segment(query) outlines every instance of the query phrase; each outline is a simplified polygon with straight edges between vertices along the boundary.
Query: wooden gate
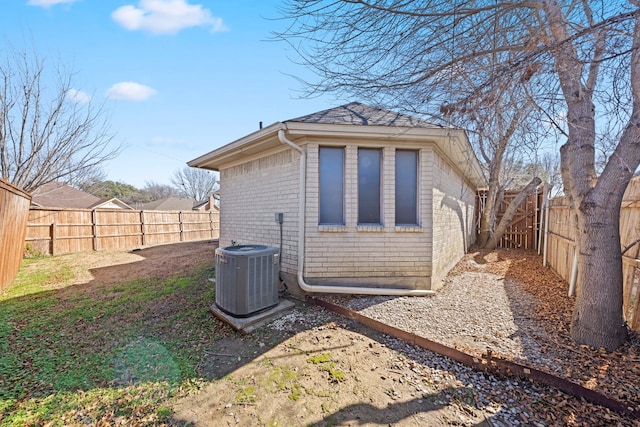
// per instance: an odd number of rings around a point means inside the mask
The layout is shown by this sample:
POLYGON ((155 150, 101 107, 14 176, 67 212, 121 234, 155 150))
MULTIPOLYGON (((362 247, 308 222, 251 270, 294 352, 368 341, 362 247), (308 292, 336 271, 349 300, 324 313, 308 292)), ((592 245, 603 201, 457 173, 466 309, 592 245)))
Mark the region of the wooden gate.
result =
MULTIPOLYGON (((537 247, 541 222, 541 210, 543 194, 543 190, 540 186, 535 193, 528 196, 525 199, 519 206, 511 222, 508 226, 504 234, 498 243, 498 247, 509 248, 532 249, 536 249, 537 247)), ((498 207, 496 225, 498 224, 511 201, 517 197, 520 191, 507 191, 498 207)), ((480 215, 485 206, 487 191, 480 191, 477 195, 476 224, 479 231, 480 215)))

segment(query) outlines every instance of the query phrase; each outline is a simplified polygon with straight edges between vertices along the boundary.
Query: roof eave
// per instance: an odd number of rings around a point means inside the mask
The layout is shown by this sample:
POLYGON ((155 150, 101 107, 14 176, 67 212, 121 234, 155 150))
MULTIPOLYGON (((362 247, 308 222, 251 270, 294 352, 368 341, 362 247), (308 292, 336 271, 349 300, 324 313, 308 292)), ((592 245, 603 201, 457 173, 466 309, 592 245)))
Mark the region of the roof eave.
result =
POLYGON ((466 132, 461 129, 451 129, 450 138, 448 138, 449 146, 445 145, 445 139, 438 145, 456 165, 467 179, 472 182, 475 191, 485 187, 487 184, 485 176, 479 161, 468 139, 466 132))
POLYGON ((465 131, 457 128, 429 127, 413 127, 369 125, 334 124, 286 121, 278 122, 214 150, 187 163, 190 166, 218 171, 221 165, 237 159, 239 152, 248 155, 276 146, 280 144, 277 135, 278 130, 285 129, 289 137, 293 140, 309 137, 325 137, 338 139, 342 137, 353 139, 364 138, 387 142, 399 139, 418 142, 425 141, 432 141, 444 152, 469 179, 476 188, 486 187, 486 181, 478 160, 470 145, 465 131))
POLYGON ((360 137, 374 138, 380 140, 386 139, 390 140, 400 138, 421 140, 427 137, 441 137, 446 135, 446 129, 438 127, 411 127, 395 126, 373 125, 333 124, 317 123, 295 122, 287 121, 284 124, 289 135, 293 137, 298 136, 342 136, 354 138, 360 137))
POLYGON ((187 165, 191 167, 209 169, 218 171, 220 161, 234 154, 239 150, 243 150, 246 146, 258 145, 262 142, 269 139, 273 135, 281 128, 282 122, 277 122, 270 125, 214 150, 188 162, 187 165))

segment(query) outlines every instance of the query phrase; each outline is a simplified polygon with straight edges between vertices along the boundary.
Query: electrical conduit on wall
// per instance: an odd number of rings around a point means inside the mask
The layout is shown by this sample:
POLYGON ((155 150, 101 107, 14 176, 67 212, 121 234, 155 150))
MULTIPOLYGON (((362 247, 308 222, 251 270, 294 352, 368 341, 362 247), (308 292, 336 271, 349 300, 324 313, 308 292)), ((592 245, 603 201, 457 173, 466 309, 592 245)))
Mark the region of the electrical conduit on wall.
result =
POLYGON ((297 275, 298 283, 301 289, 310 293, 332 293, 355 294, 380 295, 401 296, 422 296, 433 295, 435 292, 431 290, 427 290, 392 288, 337 286, 311 285, 306 283, 303 276, 304 266, 305 240, 305 206, 306 184, 306 154, 305 150, 287 138, 285 134, 286 129, 286 124, 283 123, 278 131, 278 139, 284 144, 288 145, 300 153, 299 204, 299 208, 298 217, 299 221, 298 238, 298 252, 297 275))

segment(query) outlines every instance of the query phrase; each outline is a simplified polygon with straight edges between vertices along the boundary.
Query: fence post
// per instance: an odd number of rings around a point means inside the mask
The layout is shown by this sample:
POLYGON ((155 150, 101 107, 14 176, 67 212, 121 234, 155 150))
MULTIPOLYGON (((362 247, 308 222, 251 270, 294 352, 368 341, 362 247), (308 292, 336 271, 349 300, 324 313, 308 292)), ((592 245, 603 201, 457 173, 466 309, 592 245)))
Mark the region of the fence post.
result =
POLYGON ((548 249, 549 231, 550 209, 551 200, 547 199, 545 210, 545 221, 544 219, 545 224, 543 250, 543 266, 546 267, 548 263, 548 249))
POLYGON ((574 255, 572 265, 571 275, 570 279, 568 295, 570 297, 574 297, 575 293, 577 279, 578 267, 578 248, 577 243, 574 246, 574 255))
POLYGON ((144 210, 140 210, 140 220, 141 236, 141 240, 142 246, 146 246, 146 236, 145 223, 145 219, 144 210))
POLYGON ((55 254, 55 249, 56 229, 56 225, 54 221, 50 226, 50 236, 51 240, 50 249, 51 255, 54 256, 55 254))
POLYGON ((93 249, 94 251, 98 251, 99 247, 98 238, 98 230, 97 217, 97 213, 95 209, 93 209, 92 212, 92 232, 93 236, 92 237, 93 249))
MULTIPOLYGON (((213 240, 214 236, 213 221, 213 213, 210 209, 209 212, 209 217, 210 229, 211 237, 213 240)), ((212 206, 211 203, 210 206, 212 206)))
POLYGON ((183 236, 184 227, 183 226, 183 220, 182 211, 179 211, 179 222, 180 238, 180 242, 182 242, 184 237, 183 236))
POLYGON ((533 223, 531 227, 532 232, 529 234, 532 240, 531 245, 531 249, 537 252, 538 246, 537 238, 538 234, 538 231, 540 219, 539 215, 540 203, 539 205, 540 200, 539 197, 541 189, 540 190, 539 186, 534 194, 534 201, 533 199, 534 208, 533 223))

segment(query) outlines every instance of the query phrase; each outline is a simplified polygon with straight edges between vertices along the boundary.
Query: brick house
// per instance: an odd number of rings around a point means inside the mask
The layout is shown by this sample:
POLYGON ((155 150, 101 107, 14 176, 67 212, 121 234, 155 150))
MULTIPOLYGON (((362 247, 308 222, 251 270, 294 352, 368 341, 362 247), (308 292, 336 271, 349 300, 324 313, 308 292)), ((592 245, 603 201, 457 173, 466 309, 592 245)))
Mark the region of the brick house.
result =
POLYGON ((220 247, 236 244, 262 244, 281 248, 281 277, 293 293, 298 287, 307 292, 328 292, 392 295, 424 295, 437 289, 451 267, 460 259, 475 240, 474 215, 476 190, 486 185, 483 173, 463 130, 442 127, 413 117, 357 103, 350 104, 273 124, 190 161, 189 166, 219 171, 221 208, 220 247), (277 220, 277 213, 283 213, 282 226, 277 220))

